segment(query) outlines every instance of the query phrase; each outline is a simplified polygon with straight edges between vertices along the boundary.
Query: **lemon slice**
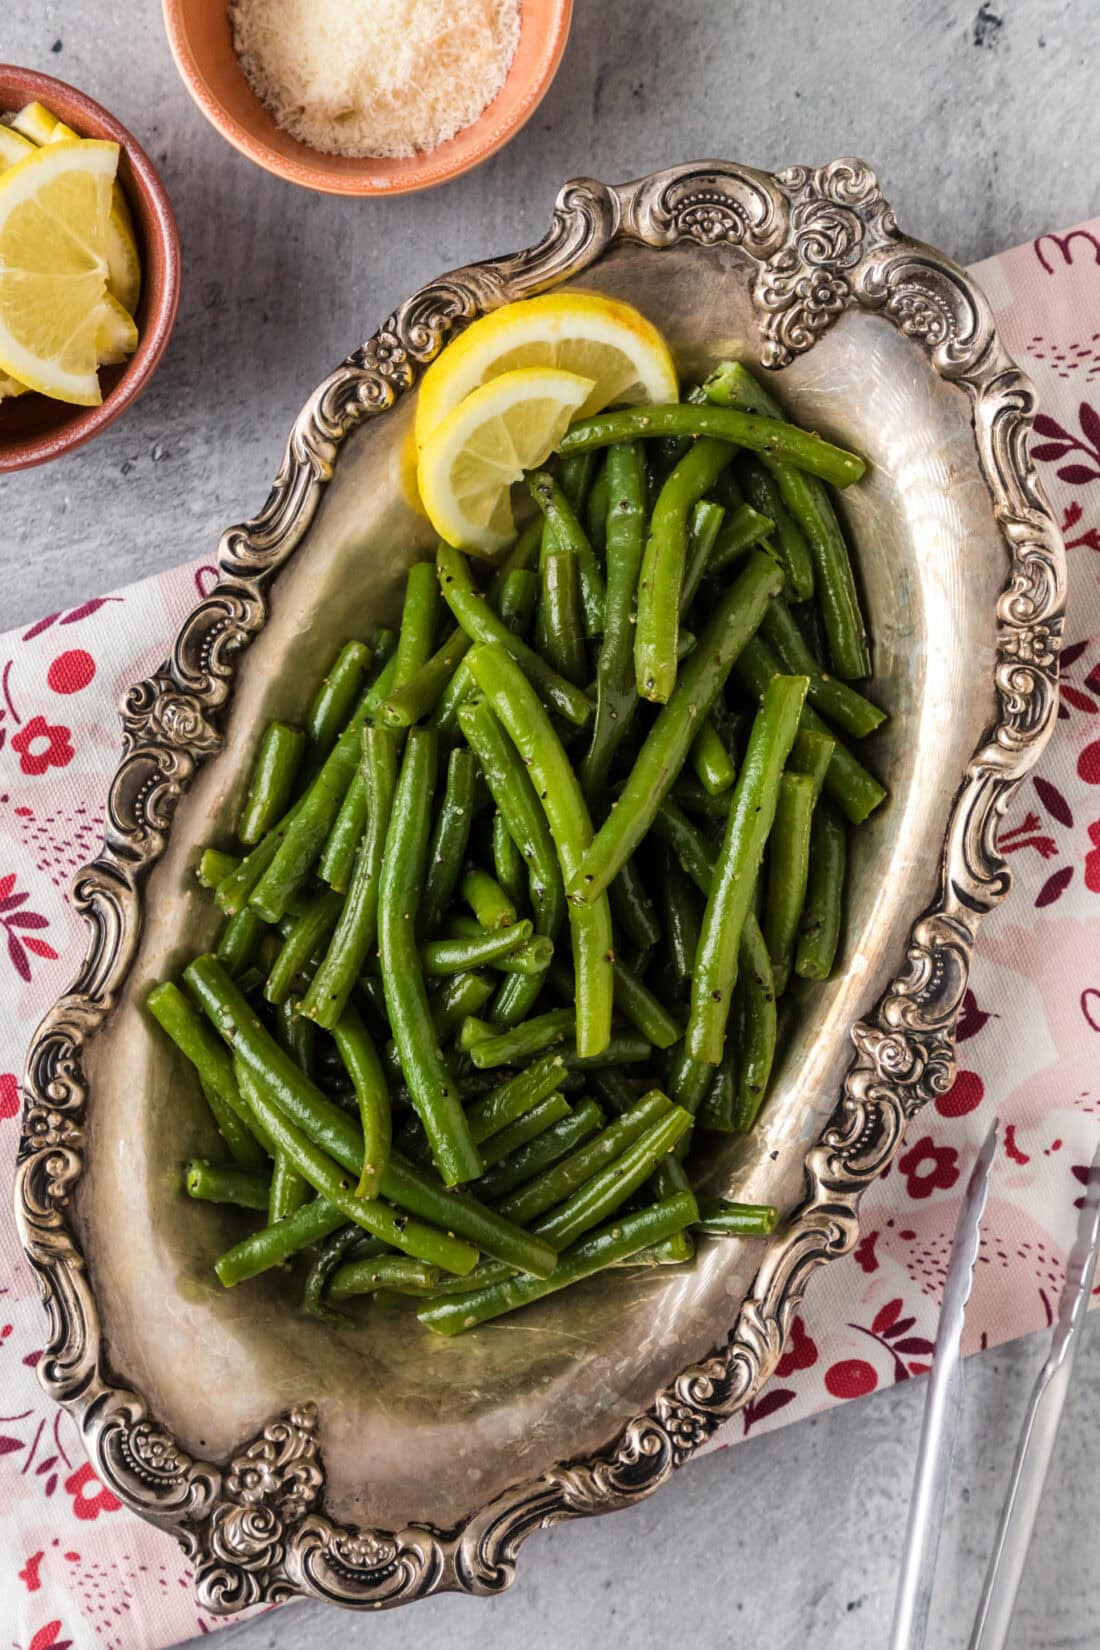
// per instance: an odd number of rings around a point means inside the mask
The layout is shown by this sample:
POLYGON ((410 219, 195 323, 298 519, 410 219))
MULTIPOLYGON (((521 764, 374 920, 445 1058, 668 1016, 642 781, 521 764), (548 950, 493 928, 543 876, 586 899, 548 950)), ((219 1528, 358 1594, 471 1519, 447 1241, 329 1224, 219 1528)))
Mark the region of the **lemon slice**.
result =
POLYGON ((79 405, 98 405, 101 399, 96 373, 98 331, 103 322, 102 301, 106 292, 108 223, 119 148, 114 143, 84 140, 45 146, 0 174, 0 370, 36 390, 79 405))
POLYGON ((416 435, 419 446, 470 391, 504 373, 531 367, 551 367, 587 377, 593 386, 579 415, 586 416, 609 404, 678 400, 678 379, 670 351, 657 329, 632 306, 607 297, 570 292, 553 293, 510 304, 478 320, 443 350, 422 379, 417 406, 416 435))
POLYGON ((515 534, 508 490, 526 471, 541 465, 558 444, 570 422, 592 393, 592 379, 554 368, 525 368, 504 373, 471 392, 445 417, 421 448, 418 477, 422 502, 435 530, 452 545, 489 554, 505 546, 515 534))
MULTIPOLYGON (((24 106, 10 119, 11 128, 35 145, 40 146, 50 141, 51 135, 56 127, 60 124, 57 118, 40 102, 35 101, 24 106)), ((75 138, 77 134, 66 128, 69 137, 75 138)))
POLYGON ((28 393, 28 387, 17 380, 7 375, 0 374, 0 401, 15 398, 28 393))
POLYGON ((16 132, 0 120, 0 170, 20 161, 33 151, 34 145, 25 137, 16 132))
POLYGON ((138 343, 138 330, 131 314, 108 289, 101 302, 96 337, 96 352, 99 365, 112 365, 121 363, 134 353, 138 343))

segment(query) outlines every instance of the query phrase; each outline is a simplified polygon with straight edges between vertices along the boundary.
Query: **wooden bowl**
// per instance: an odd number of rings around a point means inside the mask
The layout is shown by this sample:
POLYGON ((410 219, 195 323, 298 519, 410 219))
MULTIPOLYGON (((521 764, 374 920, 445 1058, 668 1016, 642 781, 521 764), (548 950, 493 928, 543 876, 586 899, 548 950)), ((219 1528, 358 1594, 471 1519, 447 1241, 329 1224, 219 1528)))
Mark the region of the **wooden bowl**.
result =
POLYGON ((169 42, 180 74, 203 114, 230 143, 259 166, 298 185, 327 193, 352 196, 401 194, 431 187, 467 172, 504 146, 533 114, 554 79, 567 40, 572 14, 572 0, 522 0, 520 36, 515 56, 499 93, 474 122, 434 149, 409 158, 349 157, 324 153, 302 143, 283 130, 251 88, 234 50, 226 0, 164 0, 163 11, 169 42))
POLYGON ((138 348, 125 363, 100 369, 103 400, 98 407, 80 407, 34 393, 0 402, 0 472, 31 467, 76 449, 116 419, 140 395, 156 369, 171 333, 179 304, 180 254, 176 223, 165 189, 146 152, 126 128, 95 101, 59 80, 30 70, 0 63, 0 111, 12 111, 31 101, 39 101, 81 136, 113 141, 120 145, 119 179, 133 216, 142 270, 142 293, 135 318, 139 334, 138 348))

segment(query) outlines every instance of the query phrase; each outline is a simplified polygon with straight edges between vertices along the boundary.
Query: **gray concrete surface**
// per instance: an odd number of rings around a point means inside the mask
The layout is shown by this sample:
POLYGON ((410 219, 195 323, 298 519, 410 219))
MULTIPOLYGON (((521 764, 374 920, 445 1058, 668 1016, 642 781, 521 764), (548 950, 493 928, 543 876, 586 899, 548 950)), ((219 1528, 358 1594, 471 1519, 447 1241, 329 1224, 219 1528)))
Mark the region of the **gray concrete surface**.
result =
MULTIPOLYGON (((1094 0, 780 0, 763 7, 745 0, 577 0, 574 32, 556 85, 522 137, 480 170, 432 194, 375 204, 309 196, 256 170, 230 150, 194 110, 172 67, 155 0, 9 0, 0 10, 0 57, 60 74, 108 104, 147 143, 173 196, 184 247, 184 293, 178 328, 156 381, 132 414, 79 454, 46 469, 0 479, 0 630, 213 548, 220 529, 260 505, 301 397, 411 289, 446 266, 529 243, 543 228, 559 182, 578 173, 620 180, 678 160, 724 154, 768 167, 856 152, 875 163, 905 228, 969 260, 1100 210, 1100 103, 1095 94, 1100 8, 1094 0)), ((379 1619, 297 1607, 231 1631, 226 1645, 252 1650, 442 1642, 452 1650, 569 1650, 581 1643, 654 1650, 674 1642, 784 1650, 807 1645, 873 1650, 885 1644, 923 1391, 917 1381, 691 1466, 657 1499, 627 1515, 544 1534, 526 1552, 517 1589, 488 1605, 447 1598, 379 1619)), ((1100 1508, 1100 1334, 1083 1356, 1014 1629, 1014 1650, 1084 1650, 1100 1643, 1100 1571, 1093 1537, 1100 1508)), ((946 1530, 931 1650, 963 1650, 1023 1400, 1043 1350, 1032 1340, 971 1364, 965 1428, 946 1530)))

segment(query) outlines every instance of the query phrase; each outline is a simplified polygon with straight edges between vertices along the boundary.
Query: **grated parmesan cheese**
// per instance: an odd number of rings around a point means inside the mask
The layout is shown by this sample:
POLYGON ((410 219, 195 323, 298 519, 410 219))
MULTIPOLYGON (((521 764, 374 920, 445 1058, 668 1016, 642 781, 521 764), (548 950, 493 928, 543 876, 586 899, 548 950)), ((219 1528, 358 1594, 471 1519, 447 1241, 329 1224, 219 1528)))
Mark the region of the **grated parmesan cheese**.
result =
POLYGON ((520 0, 232 0, 230 10, 235 48, 250 84, 285 131, 317 150, 349 156, 407 157, 436 147, 473 122, 502 88, 519 39, 520 0))

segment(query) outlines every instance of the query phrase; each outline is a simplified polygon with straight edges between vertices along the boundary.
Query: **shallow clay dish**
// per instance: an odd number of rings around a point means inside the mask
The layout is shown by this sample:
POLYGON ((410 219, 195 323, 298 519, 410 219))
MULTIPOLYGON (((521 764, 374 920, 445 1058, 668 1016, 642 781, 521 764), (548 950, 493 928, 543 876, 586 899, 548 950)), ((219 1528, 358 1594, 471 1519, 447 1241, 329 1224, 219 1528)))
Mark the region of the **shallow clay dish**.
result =
POLYGON ((142 289, 136 317, 140 341, 133 355, 123 364, 99 369, 103 400, 98 407, 77 407, 36 393, 0 401, 0 472, 31 467, 76 449, 116 419, 136 400, 155 372, 172 331, 179 302, 180 254, 176 223, 166 191, 147 154, 130 132, 99 104, 60 80, 12 65, 0 64, 0 111, 11 113, 30 101, 39 101, 81 136, 109 140, 120 145, 119 178, 133 216, 142 268, 142 289))
POLYGON ((210 122, 240 152, 265 169, 296 184, 322 192, 352 196, 393 195, 425 189, 459 176, 501 149, 534 113, 554 78, 568 39, 573 0, 522 0, 520 36, 516 53, 500 92, 473 123, 431 151, 406 159, 348 157, 322 153, 300 142, 278 126, 245 77, 235 53, 226 0, 163 0, 165 26, 177 67, 194 100, 210 122))
POLYGON ((223 535, 220 582, 185 619, 168 662, 125 701, 125 753, 109 794, 105 851, 74 883, 93 936, 81 975, 40 1027, 29 1056, 17 1207, 24 1242, 43 1283, 52 1321, 39 1376, 74 1416, 101 1480, 130 1507, 178 1535, 192 1557, 202 1606, 222 1612, 300 1592, 365 1609, 448 1589, 488 1594, 509 1584, 521 1542, 544 1523, 625 1506, 658 1486, 770 1377, 812 1270, 853 1247, 862 1193, 894 1160, 908 1118, 952 1084, 955 1030, 978 920, 1009 888, 995 833, 1007 798, 1042 749, 1055 717, 1065 555, 1026 452, 1035 396, 998 341, 985 298, 951 260, 901 235, 868 167, 841 161, 773 176, 722 161, 679 167, 619 188, 581 179, 563 188, 546 238, 517 255, 462 268, 421 289, 315 390, 296 421, 271 496, 258 516, 223 535), (704 1241, 693 1267, 609 1272, 478 1332, 443 1342, 402 1311, 373 1306, 361 1327, 324 1328, 293 1310, 276 1275, 227 1292, 212 1279, 212 1259, 242 1232, 241 1215, 182 1197, 178 1164, 216 1144, 194 1077, 142 1011, 146 991, 214 939, 216 915, 193 874, 201 846, 226 840, 265 720, 302 717, 319 661, 355 626, 395 621, 406 567, 434 547, 401 487, 419 373, 460 325, 508 300, 572 283, 634 302, 664 330, 687 377, 732 354, 769 372, 793 419, 869 456, 869 475, 840 496, 877 648, 871 693, 891 716, 868 749, 892 799, 854 839, 847 931, 836 977, 810 987, 758 1128, 717 1148, 707 1189, 780 1207, 781 1224, 769 1242, 704 1241))

